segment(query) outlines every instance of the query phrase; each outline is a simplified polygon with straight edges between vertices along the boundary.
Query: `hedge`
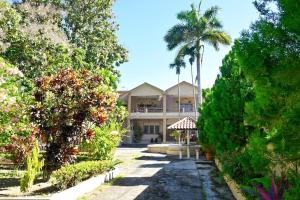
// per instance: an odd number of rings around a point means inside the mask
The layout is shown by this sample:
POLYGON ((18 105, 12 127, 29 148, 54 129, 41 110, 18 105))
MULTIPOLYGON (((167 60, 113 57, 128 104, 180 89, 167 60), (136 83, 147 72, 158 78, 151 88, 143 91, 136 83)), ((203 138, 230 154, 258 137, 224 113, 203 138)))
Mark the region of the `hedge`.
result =
POLYGON ((52 184, 56 187, 62 190, 76 185, 80 182, 85 180, 93 176, 104 173, 105 172, 114 169, 114 167, 120 162, 116 161, 107 160, 105 161, 87 161, 65 166, 53 172, 51 176, 52 184))

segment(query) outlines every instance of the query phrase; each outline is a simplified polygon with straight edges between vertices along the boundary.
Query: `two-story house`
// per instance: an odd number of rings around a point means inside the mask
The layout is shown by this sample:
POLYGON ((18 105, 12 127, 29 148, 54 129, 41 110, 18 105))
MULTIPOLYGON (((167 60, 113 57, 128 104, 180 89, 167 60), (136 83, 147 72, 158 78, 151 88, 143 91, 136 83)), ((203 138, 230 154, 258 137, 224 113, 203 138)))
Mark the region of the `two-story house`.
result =
MULTIPOLYGON (((134 130, 139 126, 142 133, 142 137, 140 143, 162 142, 165 143, 175 141, 170 135, 170 131, 167 130, 167 127, 182 118, 189 116, 194 118, 198 118, 198 113, 195 108, 193 93, 193 85, 184 81, 179 84, 180 92, 180 110, 179 112, 178 84, 176 84, 165 91, 148 83, 144 83, 128 91, 120 91, 119 99, 127 106, 129 114, 126 125, 129 131, 123 141, 125 143, 132 143, 134 130)), ((197 89, 194 85, 194 92, 197 94, 197 89)))

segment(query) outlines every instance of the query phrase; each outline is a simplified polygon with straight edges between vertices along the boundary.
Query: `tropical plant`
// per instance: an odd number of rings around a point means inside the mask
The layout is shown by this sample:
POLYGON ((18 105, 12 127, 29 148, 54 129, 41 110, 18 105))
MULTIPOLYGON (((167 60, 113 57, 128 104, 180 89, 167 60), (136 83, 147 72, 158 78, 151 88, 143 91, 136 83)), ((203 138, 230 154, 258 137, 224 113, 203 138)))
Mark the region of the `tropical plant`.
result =
POLYGON ((281 200, 285 199, 283 198, 285 193, 288 189, 289 184, 288 183, 285 176, 281 176, 280 181, 276 181, 276 178, 272 178, 266 177, 258 178, 251 180, 255 183, 253 183, 254 189, 250 188, 249 189, 245 189, 244 191, 251 195, 252 198, 259 197, 264 200, 281 200))
POLYGON ((28 111, 30 103, 32 99, 30 95, 25 91, 24 86, 26 84, 26 80, 23 76, 23 73, 16 67, 8 63, 2 58, 0 58, 0 147, 10 144, 12 135, 20 135, 25 136, 29 135, 32 129, 29 118, 28 111))
POLYGON ((98 127, 104 124, 108 117, 108 113, 112 111, 116 104, 117 96, 113 89, 108 85, 100 70, 95 71, 81 70, 77 72, 73 69, 59 70, 55 75, 42 77, 36 81, 37 88, 34 94, 36 102, 32 109, 33 114, 32 118, 39 126, 43 140, 47 145, 45 163, 45 168, 48 173, 66 164, 75 162, 76 156, 78 152, 78 146, 83 139, 90 139, 93 135, 89 124, 98 127))
POLYGON ((180 140, 181 132, 177 130, 173 131, 170 135, 173 137, 174 137, 175 140, 178 140, 179 145, 180 144, 180 140))
POLYGON ((32 150, 34 147, 38 132, 38 129, 33 129, 32 133, 28 136, 27 137, 14 135, 11 138, 11 144, 9 144, 3 147, 2 151, 7 152, 11 154, 11 158, 14 163, 15 163, 17 167, 19 167, 23 166, 26 162, 27 157, 31 154, 32 150))
POLYGON ((133 136, 133 141, 136 143, 140 142, 142 138, 143 134, 142 128, 140 126, 136 121, 133 126, 134 127, 133 134, 134 138, 133 136))
POLYGON ((124 130, 121 123, 106 123, 104 126, 100 127, 95 127, 92 131, 91 129, 89 135, 93 135, 92 139, 86 143, 84 144, 85 148, 89 153, 89 155, 90 159, 95 160, 109 160, 113 158, 113 155, 114 151, 118 145, 121 141, 123 134, 127 131, 125 130, 124 130))
POLYGON ((40 161, 39 158, 39 147, 37 139, 36 141, 35 139, 34 144, 30 154, 28 154, 26 160, 27 160, 26 165, 26 171, 20 181, 20 189, 23 193, 24 192, 28 191, 33 184, 35 179, 38 174, 42 169, 43 165, 43 161, 40 161))
POLYGON ((177 19, 181 21, 181 23, 174 26, 168 31, 164 38, 167 43, 168 50, 172 50, 178 47, 179 49, 177 57, 181 60, 189 51, 192 58, 196 56, 197 70, 197 75, 198 93, 197 102, 200 106, 202 103, 202 92, 200 75, 200 67, 201 59, 203 52, 201 54, 201 49, 204 47, 202 43, 207 43, 212 45, 217 51, 220 44, 229 45, 230 43, 230 36, 225 33, 222 29, 222 25, 216 16, 219 9, 217 6, 212 7, 207 10, 202 14, 200 10, 201 2, 200 1, 198 10, 193 3, 191 6, 191 10, 187 11, 182 11, 177 15, 177 19))
POLYGON ((176 73, 177 77, 178 75, 178 80, 176 81, 178 81, 177 85, 178 89, 178 114, 180 119, 180 112, 181 100, 180 95, 181 97, 180 92, 180 78, 181 68, 185 68, 185 64, 182 60, 178 59, 175 59, 174 63, 173 63, 168 66, 172 69, 174 69, 175 67, 176 73))

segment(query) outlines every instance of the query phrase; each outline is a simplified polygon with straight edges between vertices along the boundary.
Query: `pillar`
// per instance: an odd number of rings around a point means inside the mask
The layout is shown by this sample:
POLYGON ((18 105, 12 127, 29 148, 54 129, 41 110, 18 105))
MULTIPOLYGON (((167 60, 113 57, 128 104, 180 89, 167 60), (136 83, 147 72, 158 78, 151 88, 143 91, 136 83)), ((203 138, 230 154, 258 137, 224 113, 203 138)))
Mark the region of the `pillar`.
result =
POLYGON ((167 126, 166 122, 166 118, 164 116, 163 121, 163 143, 166 143, 166 131, 167 127, 165 126, 167 126))
POLYGON ((131 111, 131 95, 129 92, 128 96, 128 100, 127 103, 128 101, 127 105, 128 111, 127 123, 127 127, 129 135, 128 136, 128 141, 129 139, 128 143, 132 143, 132 133, 133 135, 131 128, 131 121, 130 117, 131 111))
POLYGON ((166 105, 167 107, 166 100, 166 94, 164 94, 163 97, 163 143, 166 143, 166 132, 167 128, 166 125, 167 127, 166 118, 166 109, 167 111, 166 105))

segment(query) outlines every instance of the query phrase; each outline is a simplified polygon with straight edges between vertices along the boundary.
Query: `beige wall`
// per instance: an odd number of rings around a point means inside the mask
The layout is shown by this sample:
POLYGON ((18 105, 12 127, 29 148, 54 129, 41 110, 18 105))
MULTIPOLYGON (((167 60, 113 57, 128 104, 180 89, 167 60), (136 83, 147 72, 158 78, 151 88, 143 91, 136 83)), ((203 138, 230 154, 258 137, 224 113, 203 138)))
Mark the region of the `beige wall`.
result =
MULTIPOLYGON (((143 133, 144 131, 144 126, 147 125, 154 125, 154 126, 158 125, 159 127, 159 131, 161 134, 162 136, 163 128, 163 120, 155 120, 157 119, 153 120, 147 120, 141 119, 143 120, 133 120, 131 123, 132 125, 136 123, 141 127, 143 133)), ((146 134, 144 133, 141 140, 141 143, 150 143, 151 139, 159 138, 159 134, 146 134)))
MULTIPOLYGON (((168 95, 167 98, 167 112, 178 112, 178 97, 174 96, 172 96, 168 95)), ((180 98, 180 103, 183 104, 192 104, 194 109, 194 98, 192 97, 184 97, 180 98)))
MULTIPOLYGON (((193 90, 191 85, 187 83, 184 83, 184 82, 180 84, 180 96, 185 97, 193 97, 193 90)), ((175 86, 171 88, 166 91, 166 93, 167 95, 178 96, 178 88, 179 87, 175 86)), ((197 95, 197 90, 195 86, 195 92, 197 95)))

